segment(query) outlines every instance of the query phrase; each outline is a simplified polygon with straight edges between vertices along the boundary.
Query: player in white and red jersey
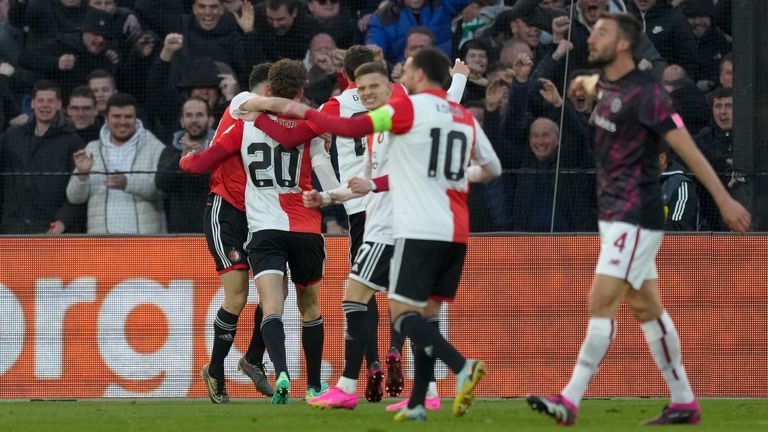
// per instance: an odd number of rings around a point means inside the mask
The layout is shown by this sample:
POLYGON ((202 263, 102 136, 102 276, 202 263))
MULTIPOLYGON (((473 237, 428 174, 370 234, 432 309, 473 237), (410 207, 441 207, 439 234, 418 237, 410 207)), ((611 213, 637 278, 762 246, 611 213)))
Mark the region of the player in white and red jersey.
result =
MULTIPOLYGON (((224 361, 232 346, 239 316, 247 301, 248 291, 248 266, 244 245, 248 232, 245 210, 244 197, 246 175, 239 155, 232 155, 210 171, 210 191, 204 217, 204 231, 210 253, 214 259, 225 294, 224 300, 214 322, 214 340, 210 363, 205 365, 201 373, 205 380, 210 399, 215 403, 225 403, 229 401, 225 386, 224 361)), ((275 393, 266 376, 262 360, 265 348, 259 327, 263 314, 261 306, 257 304, 254 316, 255 324, 248 352, 238 361, 239 369, 251 378, 257 390, 269 397, 275 393)), ((244 92, 233 98, 231 105, 237 106, 255 94, 261 94, 267 84, 270 62, 254 66, 249 78, 250 92, 244 92)), ((232 117, 229 107, 222 117, 212 142, 214 146, 224 131, 239 120, 232 117)), ((185 158, 185 165, 195 161, 193 156, 185 158)))
POLYGON ((395 246, 390 275, 390 311, 395 329, 410 338, 415 348, 415 372, 414 387, 407 406, 396 415, 396 420, 425 420, 424 407, 429 373, 438 357, 457 374, 457 392, 453 408, 454 415, 461 416, 466 412, 474 396, 474 389, 485 370, 484 362, 468 360, 455 350, 425 318, 438 316, 441 302, 452 300, 455 296, 463 265, 469 228, 467 200, 469 182, 487 182, 500 175, 501 165, 489 142, 470 113, 458 104, 447 101, 440 84, 448 78, 449 60, 437 49, 423 49, 405 62, 403 81, 413 97, 392 99, 386 106, 355 119, 335 119, 299 104, 287 101, 279 110, 323 124, 334 134, 354 136, 381 131, 391 131, 389 187, 394 206, 393 233, 395 246))
MULTIPOLYGON (((302 202, 301 191, 312 189, 311 178, 313 170, 323 186, 331 190, 339 186, 322 140, 315 140, 290 149, 285 148, 255 127, 252 122, 236 122, 223 133, 219 141, 219 150, 202 157, 222 159, 240 153, 248 178, 245 195, 249 234, 247 245, 248 260, 254 275, 265 317, 261 323, 261 330, 277 375, 276 387, 272 402, 276 404, 287 404, 290 385, 285 355, 285 339, 282 318, 284 304, 283 281, 286 265, 290 266, 292 278, 297 288, 297 299, 303 322, 302 338, 307 366, 308 397, 312 397, 324 390, 320 379, 323 339, 323 320, 320 314, 317 297, 321 282, 325 255, 319 210, 305 208, 302 202)), ((269 76, 271 92, 277 96, 300 98, 307 73, 299 62, 281 59, 270 70, 269 76)), ((293 127, 297 121, 281 117, 280 122, 293 127)))

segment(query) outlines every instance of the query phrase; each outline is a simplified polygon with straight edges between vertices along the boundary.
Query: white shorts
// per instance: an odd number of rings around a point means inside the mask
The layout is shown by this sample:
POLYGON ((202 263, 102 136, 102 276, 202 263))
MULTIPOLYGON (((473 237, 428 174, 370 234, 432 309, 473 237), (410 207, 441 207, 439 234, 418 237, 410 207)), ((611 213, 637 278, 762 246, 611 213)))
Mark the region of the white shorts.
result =
POLYGON ((657 273, 655 259, 663 237, 663 231, 644 229, 636 225, 615 221, 599 221, 599 228, 601 243, 600 253, 595 273, 610 276, 627 281, 634 289, 639 290, 644 281, 656 279, 657 273))

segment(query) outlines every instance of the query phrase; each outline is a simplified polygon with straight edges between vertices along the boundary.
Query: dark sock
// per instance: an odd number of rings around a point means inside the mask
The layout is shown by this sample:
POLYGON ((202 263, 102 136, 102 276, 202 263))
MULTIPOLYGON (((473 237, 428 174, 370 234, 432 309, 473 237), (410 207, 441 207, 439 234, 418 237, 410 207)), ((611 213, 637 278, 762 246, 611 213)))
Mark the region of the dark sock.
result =
POLYGON ((224 360, 228 354, 233 343, 236 331, 238 316, 230 313, 221 307, 217 313, 214 323, 214 340, 209 369, 209 374, 217 379, 224 379, 224 360))
POLYGON ((282 372, 288 373, 286 361, 285 342, 285 336, 283 323, 281 317, 277 313, 264 318, 261 325, 261 330, 269 355, 274 367, 276 378, 282 372))
POLYGON ((260 304, 257 304, 254 316, 254 326, 251 339, 248 350, 246 354, 246 360, 251 364, 262 364, 265 350, 265 345, 263 336, 261 330, 261 323, 263 319, 263 310, 260 304))
POLYGON ((412 391, 408 403, 408 408, 411 409, 419 405, 424 405, 429 382, 431 378, 434 378, 434 372, 435 358, 427 355, 424 349, 412 345, 414 360, 414 378, 412 391))
POLYGON ((367 319, 367 307, 365 304, 349 301, 343 301, 342 306, 345 314, 347 327, 345 337, 345 367, 342 375, 347 378, 356 380, 359 378, 363 355, 366 349, 369 335, 369 331, 367 319))
POLYGON ((315 320, 302 323, 302 344, 305 356, 307 377, 307 388, 313 387, 319 392, 321 386, 320 382, 324 339, 324 320, 321 316, 315 320))
POLYGON ((390 348, 395 348, 398 352, 402 354, 406 336, 399 332, 395 331, 394 324, 390 324, 390 335, 391 339, 390 348))
MULTIPOLYGON (((428 382, 436 382, 435 375, 435 367, 436 359, 433 355, 431 358, 430 356, 431 366, 429 370, 428 382)), ((426 319, 430 325, 432 325, 439 333, 440 327, 440 320, 438 316, 434 317, 427 317, 426 319)))
POLYGON ((425 351, 430 352, 433 357, 441 359, 454 373, 459 373, 464 366, 465 362, 465 358, 447 341, 442 336, 436 328, 428 323, 421 315, 415 312, 408 312, 398 316, 393 324, 396 331, 410 338, 412 342, 415 346, 423 348, 425 351))
POLYGON ((367 306, 367 321, 368 329, 367 344, 365 352, 367 367, 369 369, 374 362, 379 362, 378 343, 379 312, 375 294, 369 302, 367 306))

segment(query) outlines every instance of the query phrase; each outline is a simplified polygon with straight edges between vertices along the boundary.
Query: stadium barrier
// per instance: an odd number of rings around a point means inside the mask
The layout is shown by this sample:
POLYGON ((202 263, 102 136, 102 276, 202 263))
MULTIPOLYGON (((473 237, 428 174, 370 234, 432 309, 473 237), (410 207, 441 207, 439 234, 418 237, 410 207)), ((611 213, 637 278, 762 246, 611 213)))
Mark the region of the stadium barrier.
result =
MULTIPOLYGON (((202 237, 107 237, 47 238, 0 238, 0 398, 171 397, 203 397, 207 394, 198 375, 212 345, 212 321, 224 295, 202 237)), ((588 293, 597 254, 597 236, 496 236, 472 237, 458 300, 443 311, 444 332, 466 355, 486 360, 490 373, 477 390, 480 397, 518 397, 530 392, 553 393, 567 381, 586 328, 588 293)), ((666 237, 657 261, 662 297, 682 336, 685 365, 697 395, 724 397, 768 397, 768 293, 765 268, 768 257, 768 236, 699 235, 666 237)), ((624 305, 618 321, 618 335, 587 396, 661 396, 668 394, 639 329, 624 305)), ((327 238, 328 259, 320 303, 325 323, 324 379, 335 382, 343 366, 343 316, 340 305, 347 270, 347 238, 327 238)), ((233 350, 226 362, 230 396, 251 398, 255 393, 248 379, 236 372, 236 361, 247 346, 253 324, 254 293, 243 313, 233 350)), ((292 396, 302 397, 304 388, 303 357, 300 351, 300 319, 291 296, 285 317, 289 366, 293 377, 292 396)), ((453 378, 441 363, 437 374, 441 395, 453 396, 453 378)), ((382 323, 379 334, 382 354, 390 341, 387 326, 382 323)), ((386 301, 380 300, 382 322, 387 320, 386 301)))

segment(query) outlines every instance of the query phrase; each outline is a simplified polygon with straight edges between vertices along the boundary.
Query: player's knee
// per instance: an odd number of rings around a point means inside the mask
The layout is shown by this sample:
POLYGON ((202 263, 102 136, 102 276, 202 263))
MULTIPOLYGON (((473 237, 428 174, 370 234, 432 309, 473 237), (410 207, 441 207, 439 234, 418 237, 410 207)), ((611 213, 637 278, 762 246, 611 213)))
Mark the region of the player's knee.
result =
POLYGON ((661 306, 646 302, 635 301, 637 302, 630 302, 630 308, 637 321, 642 323, 654 320, 661 316, 662 310, 661 306))
POLYGON ((240 315, 247 302, 247 292, 246 295, 226 296, 224 300, 223 305, 224 309, 231 313, 236 315, 240 315))
POLYGON ((304 321, 310 321, 318 319, 320 316, 320 309, 318 304, 314 304, 308 306, 300 307, 300 312, 304 321))

